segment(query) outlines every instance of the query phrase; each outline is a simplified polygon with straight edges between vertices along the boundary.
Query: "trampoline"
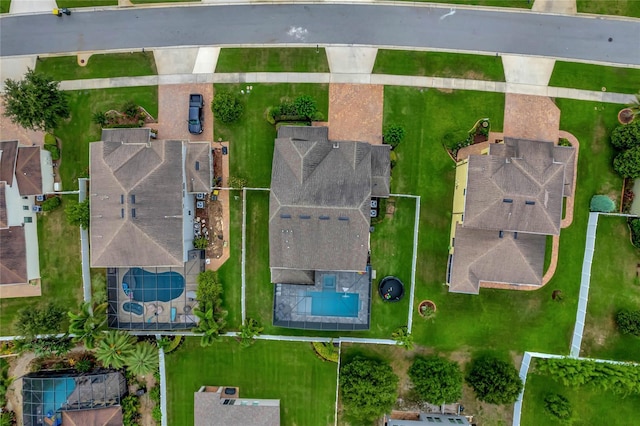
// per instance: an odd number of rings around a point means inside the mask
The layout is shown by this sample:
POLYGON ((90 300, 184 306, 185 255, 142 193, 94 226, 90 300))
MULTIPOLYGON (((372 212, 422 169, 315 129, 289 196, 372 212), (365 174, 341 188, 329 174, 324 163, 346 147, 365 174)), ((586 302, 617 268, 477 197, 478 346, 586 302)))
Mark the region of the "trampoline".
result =
POLYGON ((380 295, 384 301, 389 302, 396 302, 402 299, 404 295, 404 286, 402 282, 397 278, 392 276, 387 276, 380 281, 378 290, 380 295))

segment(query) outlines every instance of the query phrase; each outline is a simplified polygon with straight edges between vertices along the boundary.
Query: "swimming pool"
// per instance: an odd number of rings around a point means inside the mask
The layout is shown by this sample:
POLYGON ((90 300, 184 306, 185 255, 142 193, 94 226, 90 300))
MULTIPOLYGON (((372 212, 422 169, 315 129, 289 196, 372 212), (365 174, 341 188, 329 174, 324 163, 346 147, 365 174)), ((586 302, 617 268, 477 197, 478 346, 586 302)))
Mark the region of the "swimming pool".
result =
POLYGON ((76 387, 76 381, 72 378, 57 378, 48 380, 43 383, 43 414, 54 413, 63 405, 76 387))
POLYGON ((143 302, 158 301, 167 302, 178 297, 184 292, 185 284, 184 277, 177 272, 173 271, 158 273, 150 272, 141 268, 130 268, 123 277, 122 284, 126 283, 131 291, 133 300, 143 302))
POLYGON ((351 317, 358 317, 359 295, 355 293, 345 293, 325 291, 326 292, 307 292, 306 296, 311 297, 311 315, 322 316, 351 317))

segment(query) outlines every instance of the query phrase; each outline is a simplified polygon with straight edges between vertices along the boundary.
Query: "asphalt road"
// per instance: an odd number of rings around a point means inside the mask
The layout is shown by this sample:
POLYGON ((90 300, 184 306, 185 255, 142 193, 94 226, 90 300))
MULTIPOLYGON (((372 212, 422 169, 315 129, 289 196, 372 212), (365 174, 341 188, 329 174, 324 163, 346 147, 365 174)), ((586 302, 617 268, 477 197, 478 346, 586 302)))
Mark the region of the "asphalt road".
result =
POLYGON ((529 11, 517 12, 490 11, 477 9, 460 9, 446 16, 450 8, 344 4, 325 4, 291 5, 269 5, 191 6, 164 8, 148 8, 74 12, 71 16, 56 17, 50 14, 2 17, 0 21, 0 56, 116 49, 135 49, 172 46, 248 44, 344 44, 421 47, 533 55, 617 63, 640 65, 640 21, 535 14, 529 11))

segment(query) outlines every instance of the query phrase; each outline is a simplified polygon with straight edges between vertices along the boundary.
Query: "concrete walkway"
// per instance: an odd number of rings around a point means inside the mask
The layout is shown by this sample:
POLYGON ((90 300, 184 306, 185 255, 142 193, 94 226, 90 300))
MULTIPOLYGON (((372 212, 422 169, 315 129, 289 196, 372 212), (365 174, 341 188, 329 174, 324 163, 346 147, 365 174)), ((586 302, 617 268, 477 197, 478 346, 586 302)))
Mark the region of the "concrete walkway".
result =
POLYGON ((12 0, 10 6, 9 14, 41 13, 46 12, 48 13, 52 13, 52 10, 57 7, 55 0, 12 0))
POLYGON ((460 90, 470 90, 501 93, 512 93, 619 104, 629 104, 636 98, 631 94, 625 94, 525 84, 486 81, 452 78, 407 76, 376 74, 353 74, 309 73, 261 73, 185 74, 112 78, 63 81, 60 86, 62 90, 80 90, 172 84, 201 83, 312 83, 360 83, 405 86, 460 90))

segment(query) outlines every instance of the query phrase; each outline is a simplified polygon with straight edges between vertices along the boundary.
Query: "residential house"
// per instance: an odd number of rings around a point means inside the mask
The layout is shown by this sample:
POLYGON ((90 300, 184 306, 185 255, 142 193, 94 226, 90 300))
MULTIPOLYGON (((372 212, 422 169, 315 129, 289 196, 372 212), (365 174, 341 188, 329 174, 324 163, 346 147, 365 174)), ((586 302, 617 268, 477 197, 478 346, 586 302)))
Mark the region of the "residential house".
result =
POLYGON ((372 201, 389 195, 390 165, 390 146, 348 141, 329 141, 327 127, 284 126, 279 128, 274 150, 269 211, 269 232, 271 281, 275 283, 274 324, 285 327, 347 330, 368 329, 369 317, 371 271, 369 265, 369 241, 372 201))
POLYGON ((36 211, 36 198, 43 200, 43 194, 53 192, 53 171, 50 153, 37 146, 21 146, 18 140, 0 142, 0 298, 39 296, 41 294, 36 211))
POLYGON ((275 399, 260 399, 240 398, 238 387, 212 386, 202 386, 194 395, 194 426, 223 426, 236 425, 241 426, 280 426, 280 401, 275 399))
POLYGON ((447 279, 450 292, 477 294, 483 283, 496 287, 505 286, 524 286, 533 289, 542 285, 546 240, 548 235, 559 235, 563 211, 563 197, 572 196, 575 149, 571 147, 559 146, 550 141, 538 141, 505 137, 504 143, 490 144, 488 155, 471 155, 457 166, 452 233, 447 279))
POLYGON ((165 329, 192 327, 195 319, 191 313, 196 287, 196 277, 204 268, 204 252, 193 249, 193 240, 201 225, 197 223, 196 196, 203 197, 211 191, 212 175, 212 160, 210 142, 191 142, 183 140, 150 140, 150 129, 103 129, 101 142, 90 143, 90 228, 91 266, 107 268, 108 297, 110 304, 108 312, 110 326, 124 328, 165 329))
POLYGON ((385 415, 384 426, 413 426, 458 425, 471 426, 467 418, 463 416, 451 414, 430 413, 416 412, 394 412, 390 415, 385 415))

